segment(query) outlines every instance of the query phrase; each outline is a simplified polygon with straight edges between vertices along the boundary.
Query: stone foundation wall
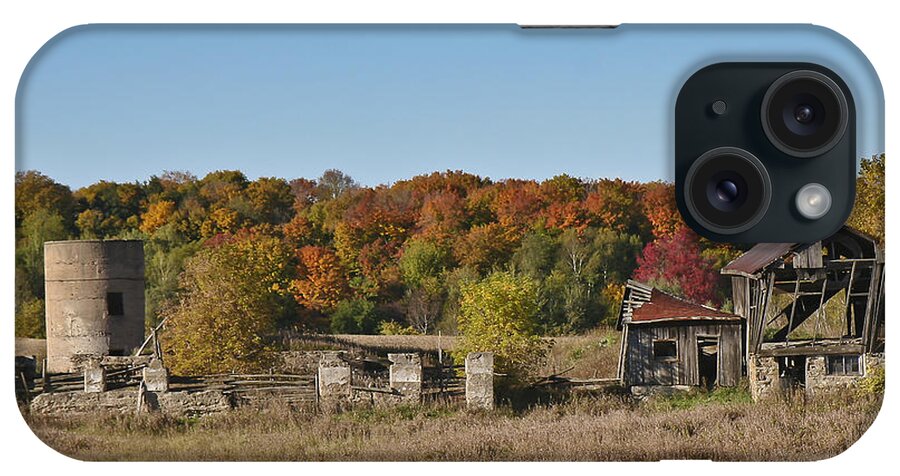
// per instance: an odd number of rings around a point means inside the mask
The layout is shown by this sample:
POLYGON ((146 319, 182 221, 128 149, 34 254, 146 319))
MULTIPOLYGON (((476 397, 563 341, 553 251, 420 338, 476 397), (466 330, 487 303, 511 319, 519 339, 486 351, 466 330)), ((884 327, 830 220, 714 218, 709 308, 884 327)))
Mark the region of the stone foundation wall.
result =
MULTIPOLYGON (((137 389, 131 387, 98 393, 70 392, 54 392, 37 395, 30 404, 30 411, 41 414, 57 414, 61 413, 84 414, 103 412, 126 414, 137 413, 137 389)), ((229 410, 235 407, 231 399, 218 390, 208 390, 195 392, 180 391, 176 392, 145 392, 146 406, 143 410, 157 410, 165 414, 176 416, 200 416, 229 410)))
POLYGON ((749 360, 747 369, 750 389, 752 397, 754 401, 771 398, 780 393, 781 385, 778 372, 778 365, 777 360, 773 357, 760 357, 751 355, 749 360))
MULTIPOLYGON (((861 375, 827 375, 827 361, 825 356, 817 355, 807 356, 805 371, 805 393, 809 396, 814 396, 831 390, 849 387, 868 375, 872 369, 884 366, 884 354, 863 354, 860 360, 861 375)), ((748 365, 748 374, 751 393, 755 402, 784 394, 789 384, 780 378, 778 362, 775 357, 765 357, 751 356, 748 365)))

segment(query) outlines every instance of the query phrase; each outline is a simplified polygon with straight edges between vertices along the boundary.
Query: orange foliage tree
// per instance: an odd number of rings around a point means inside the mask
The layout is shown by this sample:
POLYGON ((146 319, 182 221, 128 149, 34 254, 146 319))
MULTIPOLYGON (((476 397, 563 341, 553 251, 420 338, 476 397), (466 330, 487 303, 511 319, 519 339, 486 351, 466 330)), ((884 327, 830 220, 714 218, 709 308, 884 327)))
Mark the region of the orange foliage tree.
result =
POLYGON ((328 248, 317 246, 305 246, 296 251, 299 262, 297 268, 297 278, 292 281, 290 287, 297 303, 309 309, 321 312, 329 311, 341 300, 348 296, 349 288, 345 273, 335 252, 328 248))

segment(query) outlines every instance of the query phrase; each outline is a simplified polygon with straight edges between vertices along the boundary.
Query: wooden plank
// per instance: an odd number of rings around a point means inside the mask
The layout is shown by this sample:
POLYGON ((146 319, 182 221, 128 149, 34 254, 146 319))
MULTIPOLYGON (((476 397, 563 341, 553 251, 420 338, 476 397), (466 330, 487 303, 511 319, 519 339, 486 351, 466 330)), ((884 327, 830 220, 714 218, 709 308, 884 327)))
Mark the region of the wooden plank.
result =
POLYGON ((296 386, 309 386, 313 384, 312 379, 302 381, 294 380, 245 380, 225 381, 226 384, 235 385, 273 385, 296 386))
POLYGON ((864 346, 860 344, 844 344, 840 345, 793 346, 781 347, 760 350, 758 355, 766 357, 793 356, 816 355, 845 355, 860 354, 864 353, 864 346))

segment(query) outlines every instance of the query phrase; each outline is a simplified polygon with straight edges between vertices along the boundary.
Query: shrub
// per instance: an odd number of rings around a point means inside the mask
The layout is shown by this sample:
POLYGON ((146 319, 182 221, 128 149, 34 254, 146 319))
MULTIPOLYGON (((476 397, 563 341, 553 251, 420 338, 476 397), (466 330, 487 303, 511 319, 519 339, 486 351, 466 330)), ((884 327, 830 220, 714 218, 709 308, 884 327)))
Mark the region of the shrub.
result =
POLYGON ((538 290, 533 280, 525 277, 519 277, 507 272, 497 272, 480 281, 470 281, 462 284, 460 290, 458 326, 460 337, 455 354, 461 362, 469 352, 486 351, 494 352, 496 371, 509 374, 514 380, 525 379, 534 373, 545 359, 548 349, 536 332, 536 315, 538 308, 537 298, 538 290))
POLYGON ((865 377, 857 382, 857 390, 860 395, 865 396, 874 395, 878 396, 883 395, 885 386, 885 370, 884 366, 874 366, 868 370, 866 377, 865 377))
POLYGON ((420 333, 411 326, 404 326, 394 321, 384 321, 379 324, 378 329, 378 333, 381 335, 420 335, 420 333))

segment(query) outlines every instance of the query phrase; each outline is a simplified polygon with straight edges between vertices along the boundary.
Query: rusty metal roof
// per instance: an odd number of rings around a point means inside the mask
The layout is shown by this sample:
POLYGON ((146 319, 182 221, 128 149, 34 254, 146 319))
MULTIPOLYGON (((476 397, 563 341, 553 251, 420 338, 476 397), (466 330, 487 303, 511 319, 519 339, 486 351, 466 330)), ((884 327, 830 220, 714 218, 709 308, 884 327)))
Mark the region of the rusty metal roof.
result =
POLYGON ((752 276, 765 269, 786 257, 796 250, 799 246, 803 246, 795 243, 761 243, 756 245, 723 267, 721 271, 722 274, 731 274, 752 276))
POLYGON ((631 323, 643 323, 667 321, 721 320, 728 321, 741 321, 741 317, 734 314, 723 312, 710 307, 694 303, 665 293, 657 289, 653 289, 650 301, 632 309, 631 323))
POLYGON ((741 321, 741 317, 734 314, 723 312, 710 307, 697 304, 661 291, 645 284, 630 280, 627 284, 619 319, 616 327, 620 329, 623 323, 639 324, 673 321, 741 321))
MULTIPOLYGON (((801 252, 810 244, 786 243, 759 243, 738 257, 722 268, 721 273, 727 275, 739 275, 753 278, 771 267, 783 263, 791 254, 801 252)), ((833 235, 821 241, 826 244, 837 240, 849 238, 858 242, 867 242, 874 257, 878 257, 880 253, 878 241, 873 237, 846 225, 833 235)))

